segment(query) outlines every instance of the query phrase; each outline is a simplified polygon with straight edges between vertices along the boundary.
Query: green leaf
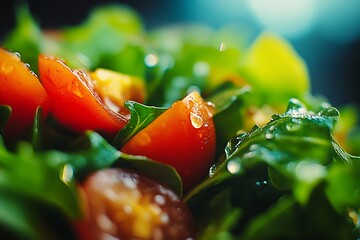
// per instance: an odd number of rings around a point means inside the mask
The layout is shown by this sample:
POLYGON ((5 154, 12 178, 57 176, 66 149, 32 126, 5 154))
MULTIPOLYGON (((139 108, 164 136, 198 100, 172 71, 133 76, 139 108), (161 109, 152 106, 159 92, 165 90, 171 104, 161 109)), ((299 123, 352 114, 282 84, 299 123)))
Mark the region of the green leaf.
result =
POLYGON ((251 91, 248 87, 238 88, 228 84, 225 84, 214 94, 210 98, 206 99, 215 105, 215 112, 213 118, 215 124, 216 132, 216 136, 218 152, 223 150, 225 146, 228 141, 236 136, 238 132, 244 125, 244 109, 246 105, 246 98, 251 95, 251 91))
POLYGON ((197 239, 202 240, 229 239, 235 239, 231 232, 238 222, 241 217, 242 213, 241 209, 233 206, 231 202, 231 198, 230 194, 229 189, 225 189, 224 191, 214 196, 197 209, 194 210, 193 213, 195 215, 196 221, 198 224, 198 230, 197 239))
POLYGON ((17 153, 12 153, 3 148, 0 150, 0 189, 22 193, 24 195, 51 205, 65 212, 71 218, 77 218, 81 215, 81 211, 78 202, 76 189, 73 182, 63 182, 59 174, 63 165, 53 165, 46 161, 43 155, 34 153, 32 147, 27 144, 21 144, 18 149, 17 153))
POLYGON ((131 116, 130 120, 126 126, 122 129, 118 133, 112 144, 119 149, 123 146, 136 134, 147 126, 161 114, 168 109, 166 108, 160 108, 156 107, 148 106, 132 101, 126 101, 125 106, 130 110, 131 116))
POLYGON ((136 155, 132 155, 121 153, 119 160, 115 164, 114 166, 119 167, 129 168, 134 170, 145 175, 162 184, 167 186, 175 192, 178 196, 182 197, 183 191, 182 182, 180 176, 177 172, 172 166, 156 161, 150 159, 142 156, 136 155))
MULTIPOLYGON (((274 115, 271 121, 262 128, 255 126, 252 131, 238 138, 238 142, 230 142, 231 147, 227 149, 228 153, 227 159, 218 166, 211 174, 208 180, 197 186, 193 191, 188 198, 192 199, 191 194, 197 195, 205 190, 223 182, 227 179, 235 178, 242 175, 248 170, 260 163, 265 164, 269 166, 268 171, 272 184, 281 189, 290 189, 294 182, 301 181, 309 175, 298 169, 297 166, 301 166, 305 163, 309 163, 313 162, 319 166, 330 164, 333 160, 333 150, 331 133, 331 129, 338 117, 338 112, 332 108, 323 111, 316 114, 312 112, 308 112, 298 100, 292 99, 289 103, 288 109, 283 115, 274 115)), ((313 182, 322 177, 321 175, 311 175, 313 182)))
POLYGON ((116 161, 117 161, 121 153, 111 145, 101 136, 97 133, 92 131, 87 131, 86 133, 74 142, 72 144, 71 149, 74 150, 66 154, 66 158, 67 162, 72 166, 73 173, 77 179, 82 179, 92 172, 105 168, 109 167, 116 161))
POLYGON ((326 193, 332 205, 341 213, 345 213, 351 208, 360 209, 360 188, 359 190, 360 182, 360 165, 358 164, 346 165, 348 164, 334 164, 329 170, 327 177, 326 193))
POLYGON ((182 196, 182 184, 181 179, 176 170, 170 166, 147 158, 142 156, 129 155, 119 151, 111 145, 102 137, 96 132, 89 131, 72 144, 73 151, 67 153, 57 152, 57 161, 64 164, 67 163, 71 165, 69 179, 71 179, 72 174, 80 181, 90 174, 98 170, 110 167, 119 167, 130 168, 151 178, 160 183, 168 186, 169 187, 180 196, 182 196))
POLYGON ((1 206, 0 213, 0 232, 8 239, 27 239, 32 240, 65 239, 74 240, 76 239, 73 227, 67 217, 60 211, 52 206, 50 206, 43 202, 39 201, 27 196, 20 192, 6 191, 0 189, 1 195, 0 202, 1 206))

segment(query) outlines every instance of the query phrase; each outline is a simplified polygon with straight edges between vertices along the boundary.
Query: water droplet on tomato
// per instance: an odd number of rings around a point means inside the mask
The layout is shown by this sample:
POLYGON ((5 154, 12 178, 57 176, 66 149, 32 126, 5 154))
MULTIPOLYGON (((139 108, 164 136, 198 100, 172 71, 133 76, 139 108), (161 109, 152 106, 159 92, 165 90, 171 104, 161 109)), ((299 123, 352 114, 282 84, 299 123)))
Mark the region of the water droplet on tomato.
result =
POLYGON ((193 112, 191 112, 190 115, 190 120, 193 127, 197 129, 201 128, 203 124, 203 120, 202 117, 197 114, 193 112))
POLYGON ((214 115, 215 109, 215 104, 209 101, 207 103, 206 101, 205 108, 206 112, 207 110, 208 115, 210 118, 214 115))
POLYGON ((4 74, 9 74, 13 71, 14 67, 12 63, 9 63, 7 62, 5 60, 1 66, 1 72, 4 74))
POLYGON ((16 57, 20 60, 21 60, 21 54, 18 52, 13 52, 16 57))
POLYGON ((72 80, 70 85, 68 85, 68 90, 73 93, 77 96, 81 98, 83 97, 82 93, 80 89, 78 80, 76 79, 74 79, 72 80))

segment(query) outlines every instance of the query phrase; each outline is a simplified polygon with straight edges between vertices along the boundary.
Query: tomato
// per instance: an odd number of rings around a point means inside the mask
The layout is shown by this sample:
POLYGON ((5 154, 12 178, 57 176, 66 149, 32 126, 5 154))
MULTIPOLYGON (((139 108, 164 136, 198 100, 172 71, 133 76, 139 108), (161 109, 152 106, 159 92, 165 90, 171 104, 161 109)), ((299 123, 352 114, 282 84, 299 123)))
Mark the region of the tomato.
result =
POLYGON ((86 72, 75 69, 72 69, 59 59, 41 54, 39 57, 39 66, 40 78, 50 99, 50 109, 51 113, 60 124, 76 132, 80 133, 90 129, 112 135, 117 133, 127 122, 127 118, 123 115, 116 113, 107 107, 101 100, 94 90, 93 84, 86 72))
POLYGON ((32 125, 36 111, 39 106, 42 107, 42 112, 44 119, 48 112, 48 96, 35 73, 30 70, 28 65, 21 61, 20 57, 16 54, 6 50, 0 47, 0 105, 8 105, 13 109, 9 120, 5 126, 4 131, 5 138, 14 138, 18 137, 32 125))
POLYGON ((176 240, 193 239, 195 227, 194 220, 188 208, 185 204, 177 195, 167 188, 146 177, 129 170, 121 169, 104 169, 90 175, 82 185, 83 204, 85 213, 85 217, 82 222, 77 224, 76 228, 79 233, 81 239, 85 240, 100 239, 120 239, 124 240, 131 239, 152 239, 165 240, 169 239, 176 240))
POLYGON ((215 152, 215 129, 212 117, 213 107, 206 103, 198 92, 192 92, 182 100, 176 102, 167 110, 146 127, 133 137, 121 150, 126 153, 137 155, 142 155, 155 160, 171 165, 177 170, 183 181, 184 186, 184 190, 187 190, 205 176, 208 172, 211 165, 212 165, 215 152))

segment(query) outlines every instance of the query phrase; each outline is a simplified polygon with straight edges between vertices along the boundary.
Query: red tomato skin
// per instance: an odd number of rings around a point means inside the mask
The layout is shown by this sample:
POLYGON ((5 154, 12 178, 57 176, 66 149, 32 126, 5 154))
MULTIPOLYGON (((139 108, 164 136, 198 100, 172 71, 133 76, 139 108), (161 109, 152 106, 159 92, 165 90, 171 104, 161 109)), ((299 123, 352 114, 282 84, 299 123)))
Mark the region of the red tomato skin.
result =
POLYGON ((41 54, 39 57, 39 66, 40 78, 49 96, 50 102, 50 112, 60 124, 76 132, 81 133, 87 130, 92 130, 112 134, 116 134, 128 121, 125 116, 116 113, 110 110, 100 99, 93 90, 91 80, 86 73, 69 67, 62 61, 53 57, 41 54))
POLYGON ((148 126, 132 138, 121 150, 126 153, 137 155, 141 155, 173 166, 178 172, 182 179, 184 190, 188 190, 208 174, 209 169, 213 163, 215 151, 215 129, 213 121, 211 108, 201 97, 197 92, 191 93, 181 101, 176 102, 148 126))
POLYGON ((11 107, 12 111, 9 121, 5 124, 4 133, 5 138, 15 139, 24 133, 33 123, 37 107, 42 107, 42 116, 44 120, 48 114, 49 106, 48 96, 35 73, 33 73, 25 63, 21 61, 20 57, 14 53, 0 47, 0 105, 8 105, 11 107))

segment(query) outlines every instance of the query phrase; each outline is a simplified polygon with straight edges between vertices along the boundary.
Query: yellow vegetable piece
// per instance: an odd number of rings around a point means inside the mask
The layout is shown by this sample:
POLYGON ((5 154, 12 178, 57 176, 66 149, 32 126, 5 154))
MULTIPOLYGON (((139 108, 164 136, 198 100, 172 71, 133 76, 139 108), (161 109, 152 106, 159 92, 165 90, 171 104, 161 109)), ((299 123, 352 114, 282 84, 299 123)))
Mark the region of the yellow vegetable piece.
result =
POLYGON ((93 81, 95 90, 99 95, 106 105, 116 112, 120 112, 124 111, 124 103, 128 100, 132 100, 138 102, 143 103, 145 98, 145 85, 143 80, 137 77, 124 74, 110 70, 100 68, 89 74, 93 81))
POLYGON ((301 99, 310 89, 310 85, 307 67, 304 61, 297 53, 290 43, 281 38, 275 34, 266 32, 260 35, 244 55, 241 64, 241 72, 249 83, 253 86, 254 90, 260 91, 265 95, 267 101, 275 102, 281 99, 286 101, 291 97, 296 97, 301 99))

